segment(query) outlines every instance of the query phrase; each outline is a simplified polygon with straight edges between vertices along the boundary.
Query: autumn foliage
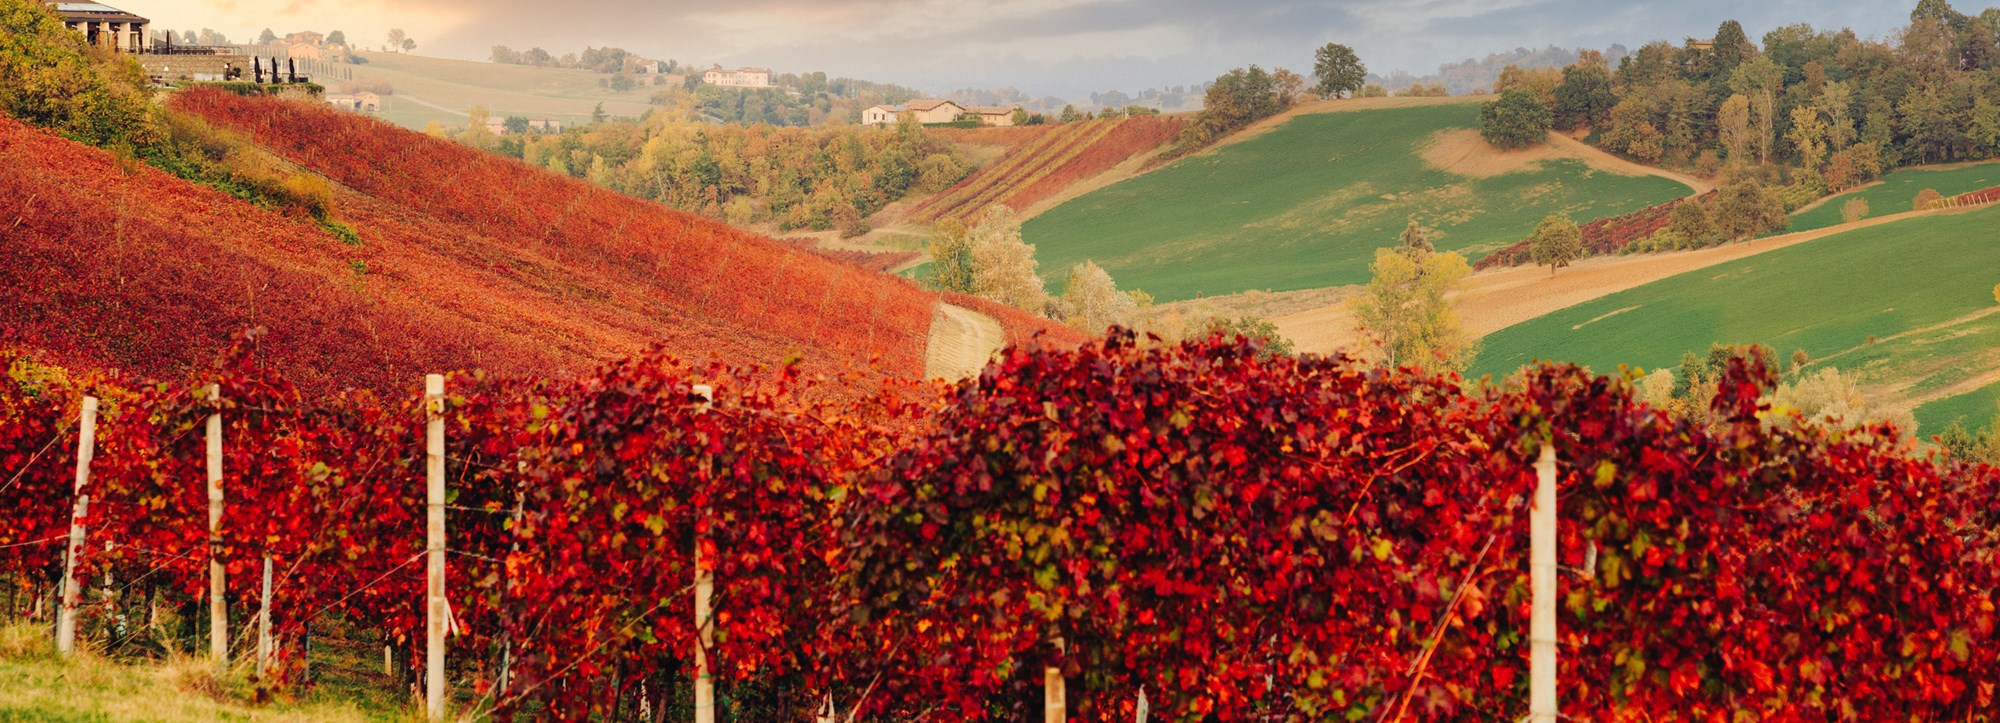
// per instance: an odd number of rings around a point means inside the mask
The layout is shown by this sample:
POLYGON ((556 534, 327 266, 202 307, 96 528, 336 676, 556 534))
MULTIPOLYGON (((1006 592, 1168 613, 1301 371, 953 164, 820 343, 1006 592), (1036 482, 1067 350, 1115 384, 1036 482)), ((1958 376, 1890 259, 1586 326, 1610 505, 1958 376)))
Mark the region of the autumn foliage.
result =
MULTIPOLYGON (((263 360, 308 393, 325 394, 349 387, 394 391, 425 371, 478 366, 504 373, 575 373, 658 344, 684 358, 770 363, 801 354, 817 372, 869 367, 883 375, 919 377, 936 297, 905 281, 839 263, 763 237, 460 146, 316 104, 192 89, 169 100, 177 117, 247 139, 246 148, 276 154, 268 163, 330 187, 328 214, 355 231, 359 242, 343 240, 294 210, 257 206, 114 155, 0 118, 0 211, 6 242, 0 245, 0 339, 49 352, 54 360, 82 368, 115 368, 174 379, 204 366, 239 328, 267 327, 263 360)), ((1056 326, 1002 310, 1003 322, 1050 329, 1056 326)))
MULTIPOLYGON (((884 715, 1015 719, 1034 713, 1043 667, 1064 671, 1073 715, 1090 720, 1128 720, 1142 688, 1157 715, 1242 720, 1281 711, 1310 718, 1517 719, 1526 707, 1530 461, 1548 441, 1559 461, 1561 693, 1566 715, 1599 720, 1707 720, 1744 711, 1772 721, 1883 716, 1958 720, 1997 712, 2000 472, 1912 455, 1886 427, 1837 432, 1778 420, 1760 400, 1775 379, 1755 358, 1732 361, 1704 422, 1673 418, 1634 400, 1629 383, 1559 366, 1532 367, 1503 389, 1467 391, 1457 379, 1315 357, 1260 360, 1250 341, 1144 345, 1120 331, 1078 350, 1020 346, 931 405, 907 405, 905 393, 828 403, 796 369, 691 365, 652 353, 565 380, 454 374, 444 405, 451 496, 448 591, 464 635, 451 639, 460 679, 505 715, 631 717, 643 689, 656 710, 686 680, 695 630, 687 612, 698 544, 717 575, 716 674, 735 700, 759 699, 772 717, 798 717, 830 693, 842 708, 884 715), (717 387, 712 407, 693 394, 695 383, 717 387)), ((243 348, 184 385, 105 377, 45 382, 12 361, 0 402, 0 478, 11 478, 0 542, 56 535, 67 510, 75 393, 107 397, 92 485, 86 565, 191 600, 206 567, 199 420, 219 411, 226 421, 229 506, 219 555, 229 569, 232 611, 254 611, 253 571, 268 554, 282 573, 275 598, 281 639, 322 615, 341 614, 413 651, 421 627, 422 411, 415 396, 305 398, 243 348), (198 390, 220 383, 219 406, 198 390)), ((0 565, 23 571, 45 566, 55 547, 0 547, 0 565)))

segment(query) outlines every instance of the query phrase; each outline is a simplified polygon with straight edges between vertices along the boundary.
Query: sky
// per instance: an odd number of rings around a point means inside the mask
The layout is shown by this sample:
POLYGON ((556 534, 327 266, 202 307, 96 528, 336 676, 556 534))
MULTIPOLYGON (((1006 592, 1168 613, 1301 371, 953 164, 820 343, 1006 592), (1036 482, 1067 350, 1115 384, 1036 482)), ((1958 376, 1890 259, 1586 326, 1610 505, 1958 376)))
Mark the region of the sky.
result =
POLYGON ((107 0, 110 4, 152 19, 155 29, 218 29, 238 41, 252 40, 266 26, 277 32, 344 30, 352 43, 369 49, 383 44, 390 28, 402 28, 418 43, 417 54, 484 61, 493 46, 542 47, 559 56, 589 46, 619 46, 646 57, 704 64, 747 65, 890 82, 939 93, 959 88, 1018 88, 1032 95, 1078 97, 1094 92, 1197 84, 1239 66, 1287 67, 1309 75, 1313 49, 1330 41, 1351 45, 1372 72, 1434 73, 1439 65, 1522 47, 1594 48, 1710 36, 1723 19, 1741 21, 1754 40, 1778 25, 1805 22, 1821 28, 1851 28, 1864 37, 1886 37, 1906 23, 1915 0, 1354 0, 564 0, 107 0))

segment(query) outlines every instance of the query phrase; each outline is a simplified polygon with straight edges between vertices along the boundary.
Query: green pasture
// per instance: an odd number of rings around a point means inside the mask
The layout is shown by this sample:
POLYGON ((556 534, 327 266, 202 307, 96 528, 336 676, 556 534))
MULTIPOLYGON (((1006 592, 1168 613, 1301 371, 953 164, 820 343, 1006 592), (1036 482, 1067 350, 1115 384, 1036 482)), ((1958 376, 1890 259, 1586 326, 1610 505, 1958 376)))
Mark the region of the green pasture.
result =
POLYGON ((2000 382, 1982 388, 1920 405, 1913 411, 1920 427, 1926 435, 1941 433, 1956 421, 1969 430, 1974 431, 1991 426, 2000 418, 2000 382))
POLYGON ((1789 231, 1802 231, 1828 227, 1844 223, 1842 207, 1853 198, 1860 198, 1868 204, 1869 217, 1895 214, 1913 210, 1913 202, 1917 194, 1924 189, 1932 189, 1947 197, 2000 185, 2000 163, 1984 163, 1967 166, 1939 169, 1906 169, 1893 172, 1884 177, 1880 183, 1840 194, 1795 215, 1789 231))
POLYGON ((1573 159, 1548 162, 1535 170, 1477 179, 1435 169, 1422 160, 1421 149, 1439 132, 1477 128, 1478 104, 1469 102, 1409 108, 1364 110, 1303 115, 1265 133, 1087 194, 1032 218, 1024 227, 1025 240, 1036 246, 1041 272, 1057 293, 1069 267, 1089 258, 1107 269, 1123 289, 1143 289, 1164 302, 1252 290, 1289 290, 1366 282, 1375 248, 1395 245, 1409 218, 1438 231, 1436 246, 1474 257, 1522 239, 1549 213, 1566 213, 1580 222, 1639 209, 1690 193, 1688 187, 1662 178, 1622 176, 1596 171, 1573 159))
POLYGON ((1856 375, 1868 391, 1891 403, 1938 399, 1919 416, 1925 435, 1943 430, 1930 425, 1979 407, 1980 399, 1955 399, 1962 394, 1985 395, 1988 411, 2000 388, 1977 385, 1980 375, 2000 367, 2000 313, 1992 292, 2000 274, 2000 209, 1918 218, 1848 232, 1675 276, 1575 306, 1489 334, 1471 374, 1502 376, 1535 359, 1570 361, 1610 374, 1622 363, 1651 370, 1676 364, 1684 352, 1702 352, 1712 343, 1770 345, 1787 364, 1794 350, 1805 349, 1814 369, 1826 364, 1856 375))

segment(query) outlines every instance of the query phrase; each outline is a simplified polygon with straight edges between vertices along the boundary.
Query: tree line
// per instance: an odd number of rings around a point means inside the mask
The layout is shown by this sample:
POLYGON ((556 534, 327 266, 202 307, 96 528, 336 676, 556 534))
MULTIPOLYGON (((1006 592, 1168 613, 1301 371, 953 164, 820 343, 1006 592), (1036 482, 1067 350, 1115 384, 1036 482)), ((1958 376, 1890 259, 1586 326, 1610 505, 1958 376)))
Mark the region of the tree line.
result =
POLYGON ((1806 24, 1787 25, 1764 34, 1760 48, 1733 19, 1720 24, 1712 40, 1649 43, 1611 67, 1601 52, 1587 51, 1566 68, 1506 69, 1494 87, 1499 96, 1483 116, 1488 139, 1503 147, 1533 144, 1549 129, 1587 133, 1598 146, 1639 161, 1735 179, 1750 178, 1797 187, 1786 194, 1809 199, 1862 184, 1895 167, 1989 158, 2000 154, 2000 7, 1974 16, 1961 13, 1944 0, 1921 0, 1911 14, 1911 24, 1887 40, 1862 39, 1851 30, 1823 31, 1806 24))

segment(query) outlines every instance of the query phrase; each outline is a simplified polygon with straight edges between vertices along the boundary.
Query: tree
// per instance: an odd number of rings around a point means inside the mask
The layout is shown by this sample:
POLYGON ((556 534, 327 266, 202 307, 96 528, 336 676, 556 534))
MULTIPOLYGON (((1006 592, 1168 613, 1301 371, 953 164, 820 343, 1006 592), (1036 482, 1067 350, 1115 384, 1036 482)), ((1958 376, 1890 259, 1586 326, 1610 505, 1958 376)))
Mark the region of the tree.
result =
POLYGON ((1563 69, 1561 84, 1555 89, 1554 126, 1566 130, 1599 125, 1608 120, 1611 109, 1618 103, 1609 71, 1602 65, 1602 59, 1599 55, 1597 64, 1580 62, 1563 69))
POLYGON ((1258 120, 1275 114, 1283 109, 1273 76, 1256 65, 1246 68, 1237 68, 1217 78, 1209 87, 1204 96, 1204 107, 1184 129, 1178 147, 1179 152, 1190 151, 1258 120))
POLYGON ((1747 239, 1767 232, 1780 231, 1788 227, 1790 221, 1781 198, 1772 190, 1753 180, 1744 180, 1722 188, 1715 199, 1714 217, 1718 231, 1724 239, 1733 241, 1747 239))
POLYGON ((1304 93, 1304 81, 1301 76, 1285 68, 1276 68, 1272 74, 1274 91, 1281 106, 1286 107, 1296 104, 1304 93))
POLYGON ((191 30, 183 30, 181 36, 181 43, 192 46, 201 44, 195 31, 191 30))
POLYGON ((602 123, 607 120, 608 115, 604 109, 602 101, 594 105, 591 118, 593 123, 602 123))
POLYGON ((1498 99, 1482 105, 1480 115, 1482 136, 1490 143, 1504 149, 1525 148, 1545 142, 1552 120, 1550 110, 1532 92, 1519 89, 1505 91, 1498 99))
POLYGON ((1371 266, 1372 278, 1354 304, 1359 331, 1374 344, 1383 361, 1392 366, 1410 366, 1433 371, 1460 371, 1477 355, 1477 341, 1463 326, 1446 298, 1472 270, 1463 257, 1456 253, 1408 254, 1396 249, 1383 248, 1377 250, 1375 261, 1371 266))
POLYGON ((1432 234, 1431 230, 1420 225, 1413 217, 1408 222, 1405 230, 1400 236, 1403 246, 1403 251, 1416 257, 1435 251, 1431 238, 1432 234))
POLYGON ((274 43, 278 40, 278 37, 272 29, 267 27, 260 32, 257 43, 266 45, 274 43))
POLYGON ((1791 113, 1791 128, 1786 131, 1786 139, 1798 157, 1801 165, 1806 172, 1816 174, 1825 160, 1827 152, 1827 126, 1814 108, 1801 106, 1793 109, 1791 113))
POLYGON ((325 37, 325 42, 330 45, 346 45, 347 43, 343 30, 334 30, 325 37))
POLYGON ((1575 222, 1563 215, 1550 215, 1540 222, 1528 240, 1532 258, 1537 265, 1549 265, 1553 276, 1558 268, 1568 265, 1583 256, 1582 236, 1579 228, 1575 222))
POLYGON ((1736 68, 1729 81, 1729 86, 1735 93, 1744 95, 1749 101, 1759 162, 1770 162, 1775 130, 1776 98, 1783 85, 1784 71, 1767 57, 1759 56, 1736 68))
POLYGON ((1716 122, 1719 141, 1731 161, 1742 161, 1748 158, 1748 150, 1752 141, 1750 127, 1750 100, 1742 94, 1735 94, 1726 99, 1718 110, 1716 122))
POLYGON ((412 51, 417 47, 417 42, 410 38, 405 37, 400 44, 401 50, 406 54, 412 51))
POLYGON ((1936 189, 1926 188, 1918 192, 1915 196, 1912 203, 1912 210, 1916 210, 1920 211, 1929 208, 1931 204, 1940 200, 1944 197, 1936 189))
POLYGON ((1258 359, 1267 361, 1276 356, 1289 356, 1295 353, 1295 347, 1292 341, 1282 335, 1274 323, 1255 317, 1246 315, 1233 319, 1222 317, 1211 318, 1207 326, 1208 334, 1226 337, 1240 337, 1259 342, 1258 359))
POLYGON ((1526 69, 1516 65, 1508 65, 1501 71, 1494 84, 1493 91, 1497 94, 1503 94, 1507 91, 1518 89, 1530 92, 1543 104, 1551 108, 1555 108, 1557 91, 1563 80, 1562 72, 1554 68, 1544 68, 1526 69))
POLYGON ((969 293, 973 291, 971 258, 972 240, 971 230, 962 222, 954 218, 947 218, 934 225, 928 245, 929 262, 927 283, 931 288, 946 292, 969 293))
POLYGON ((524 116, 515 115, 507 117, 504 121, 504 126, 508 133, 513 134, 523 134, 528 132, 530 127, 529 119, 524 116))
POLYGON ((1137 321, 1140 309, 1138 298, 1131 294, 1120 292, 1111 276, 1093 261, 1087 260, 1072 268, 1067 277, 1063 293, 1057 300, 1057 307, 1064 323, 1072 327, 1090 334, 1100 334, 1113 325, 1130 327, 1137 321))
POLYGON ((1086 115, 1080 111, 1073 105, 1065 105, 1058 117, 1058 122, 1067 124, 1080 121, 1085 119, 1086 115))
POLYGON ((1708 246, 1720 240, 1720 232, 1715 220, 1705 204, 1696 199, 1687 199, 1676 205, 1671 212, 1668 227, 1677 233, 1691 245, 1697 247, 1708 246))
POLYGON ((1758 51, 1755 45, 1751 43, 1741 24, 1735 20, 1726 20, 1718 27, 1710 52, 1714 60, 1716 71, 1724 74, 1729 73, 1758 55, 1758 51))
POLYGON ((1317 50, 1315 54, 1314 74, 1318 80, 1312 91, 1323 99, 1340 97, 1344 93, 1350 94, 1361 89, 1367 74, 1366 68, 1351 48, 1342 44, 1328 43, 1317 50))
POLYGON ((387 38, 389 49, 394 50, 402 47, 404 43, 408 38, 406 32, 402 29, 398 28, 389 30, 387 38))
POLYGON ((1033 246, 1023 242, 1018 218, 1010 208, 996 206, 981 215, 971 232, 970 265, 972 273, 972 293, 977 296, 1036 314, 1042 313, 1047 303, 1047 293, 1039 276, 1033 246))

